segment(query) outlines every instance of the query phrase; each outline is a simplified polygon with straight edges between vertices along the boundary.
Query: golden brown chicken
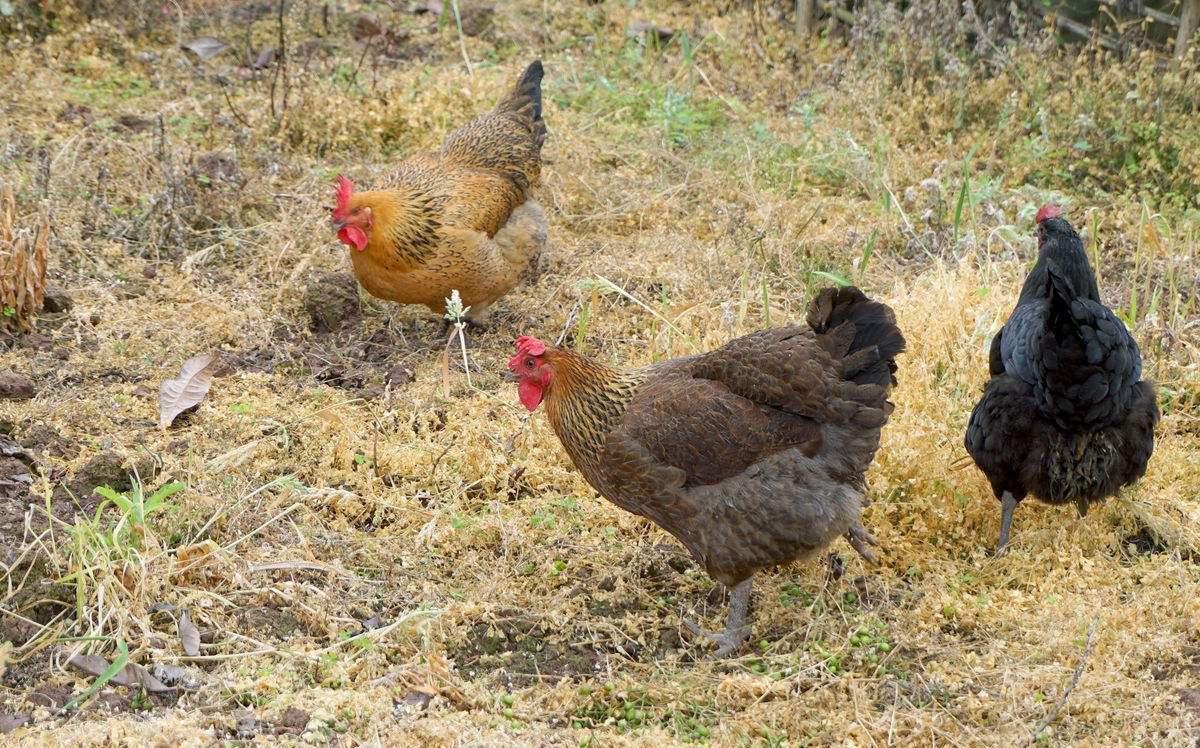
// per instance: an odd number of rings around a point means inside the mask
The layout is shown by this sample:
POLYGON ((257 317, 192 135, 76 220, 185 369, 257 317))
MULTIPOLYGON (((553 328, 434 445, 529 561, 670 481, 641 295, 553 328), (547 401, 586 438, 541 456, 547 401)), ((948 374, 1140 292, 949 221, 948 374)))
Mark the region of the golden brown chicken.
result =
POLYGON ((353 270, 360 284, 373 296, 404 304, 424 304, 437 313, 445 312, 445 300, 456 289, 469 310, 466 318, 478 326, 486 321, 491 304, 513 288, 529 261, 545 248, 548 226, 541 206, 531 198, 531 191, 540 181, 540 153, 546 135, 541 100, 542 63, 536 60, 526 69, 515 86, 494 109, 449 134, 438 153, 418 155, 403 162, 376 190, 357 192, 351 180, 339 175, 332 218, 339 240, 349 246, 353 270))

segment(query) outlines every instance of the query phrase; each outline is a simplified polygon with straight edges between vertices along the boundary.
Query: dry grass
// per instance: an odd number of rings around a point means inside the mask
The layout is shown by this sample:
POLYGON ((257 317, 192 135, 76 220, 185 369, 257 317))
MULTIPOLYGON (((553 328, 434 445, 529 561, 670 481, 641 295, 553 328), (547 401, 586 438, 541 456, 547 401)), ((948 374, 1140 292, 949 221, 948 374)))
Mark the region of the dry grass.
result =
POLYGON ((306 740, 351 745, 1020 745, 1194 745, 1200 736, 1200 482, 1197 287, 1200 126, 1183 100, 1195 72, 1059 52, 1040 42, 1006 48, 1004 59, 943 65, 899 34, 797 50, 781 22, 754 32, 750 13, 673 5, 630 11, 625 3, 560 8, 526 1, 505 4, 484 36, 462 39, 474 71, 466 73, 455 24, 371 6, 414 58, 390 61, 350 38, 351 17, 333 15, 327 37, 318 11, 291 11, 288 109, 272 70, 251 74, 224 56, 198 69, 175 47, 193 31, 272 44, 276 19, 193 9, 177 26, 131 42, 108 25, 73 26, 0 60, 0 181, 14 184, 27 213, 45 184, 56 221, 50 276, 75 298, 71 311, 38 321, 47 345, 14 342, 0 362, 37 380, 35 400, 0 403, 0 424, 22 441, 54 431, 69 448, 42 453, 34 509, 6 495, 4 635, 12 640, 0 712, 32 711, 19 744, 206 744, 266 736, 290 706, 307 711, 306 740), (679 630, 680 615, 721 616, 712 583, 667 535, 597 498, 569 464, 540 413, 530 419, 498 375, 518 331, 558 337, 614 362, 635 364, 717 345, 746 331, 800 317, 812 289, 829 282, 814 271, 846 276, 893 305, 910 342, 872 485, 866 524, 882 540, 882 564, 868 568, 843 546, 844 576, 819 563, 761 575, 755 591, 754 645, 740 660, 715 664, 679 630), (546 61, 548 141, 542 199, 552 220, 553 256, 543 274, 502 301, 496 332, 474 341, 472 388, 452 355, 445 374, 435 319, 366 300, 361 318, 339 335, 312 333, 302 297, 317 272, 347 268, 323 215, 334 173, 367 181, 403 153, 435 146, 448 129, 489 105, 517 70, 537 54, 546 61), (1031 502, 1018 510, 1012 552, 992 559, 1000 508, 975 468, 955 469, 963 425, 986 374, 986 344, 1009 310, 1033 251, 1032 212, 1046 197, 1064 198, 1094 247, 1105 297, 1131 320, 1166 411, 1147 479, 1085 519, 1031 502), (105 686, 114 716, 92 707, 63 717, 26 699, 54 684, 79 694, 91 681, 48 657, 57 646, 113 656, 120 640, 137 663, 181 665, 203 685, 174 699, 105 686), (112 536, 117 514, 59 489, 106 448, 142 464, 147 490, 174 478, 188 485, 135 536, 112 536), (220 348, 230 365, 194 416, 160 432, 153 392, 188 356, 220 348), (688 31, 659 50, 624 37, 634 19, 688 31), (184 656, 173 619, 184 609, 206 635, 200 658, 184 656), (1131 134, 1126 145, 1079 146, 1077 128, 1131 134), (415 381, 382 387, 391 365, 410 367, 415 381), (607 277, 654 312, 594 281, 607 277), (1128 103, 1158 96, 1152 117, 1128 103), (1061 700, 1088 649, 1070 700, 1061 700))

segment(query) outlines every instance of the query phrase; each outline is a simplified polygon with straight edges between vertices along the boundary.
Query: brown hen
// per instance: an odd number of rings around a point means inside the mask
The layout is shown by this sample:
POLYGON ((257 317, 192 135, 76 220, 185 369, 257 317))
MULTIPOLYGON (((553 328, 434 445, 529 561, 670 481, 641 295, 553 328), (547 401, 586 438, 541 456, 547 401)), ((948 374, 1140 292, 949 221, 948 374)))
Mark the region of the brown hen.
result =
POLYGON ((535 60, 495 108, 449 134, 438 153, 413 157, 403 162, 376 190, 357 192, 351 180, 339 176, 332 218, 339 239, 349 247, 353 270, 360 284, 373 296, 404 304, 423 304, 439 314, 445 312, 445 299, 458 289, 470 322, 485 323, 491 303, 512 289, 528 262, 545 248, 548 226, 541 206, 531 198, 531 190, 540 182, 540 152, 546 136, 541 99, 542 63, 535 60))
POLYGON ((718 656, 728 655, 742 643, 753 574, 760 569, 811 556, 843 534, 863 557, 874 559, 866 544, 875 542, 861 525, 865 473, 872 460, 892 408, 887 398, 894 380, 895 357, 906 345, 891 310, 854 288, 826 289, 810 305, 807 325, 766 330, 739 338, 710 353, 667 361, 637 370, 622 371, 529 337, 520 337, 508 368, 518 377, 520 401, 531 411, 545 402, 550 423, 577 468, 594 488, 621 508, 650 519, 681 541, 710 575, 732 590, 731 608, 724 633, 708 635, 719 643, 718 656))

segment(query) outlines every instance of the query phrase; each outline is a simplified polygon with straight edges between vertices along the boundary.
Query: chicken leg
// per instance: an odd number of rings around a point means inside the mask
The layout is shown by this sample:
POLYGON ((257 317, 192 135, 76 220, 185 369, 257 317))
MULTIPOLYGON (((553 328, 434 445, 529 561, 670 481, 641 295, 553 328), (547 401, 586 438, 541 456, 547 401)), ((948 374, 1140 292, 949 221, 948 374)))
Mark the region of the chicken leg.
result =
POLYGON ((748 612, 753 578, 747 578, 734 587, 731 594, 730 607, 724 631, 720 633, 706 631, 692 620, 684 618, 683 622, 694 635, 707 638, 717 643, 718 648, 713 657, 717 659, 725 658, 741 647, 750 634, 749 628, 745 624, 748 612))
POLYGON ((1011 492, 1005 491, 1002 496, 1002 511, 1000 535, 995 556, 1000 557, 1004 555, 1007 549, 1012 520, 1014 511, 1019 502, 1011 492))
POLYGON ((847 531, 846 536, 847 540, 860 556, 868 562, 873 563, 877 561, 877 556, 868 546, 878 546, 878 541, 862 526, 861 521, 856 521, 854 525, 847 531))

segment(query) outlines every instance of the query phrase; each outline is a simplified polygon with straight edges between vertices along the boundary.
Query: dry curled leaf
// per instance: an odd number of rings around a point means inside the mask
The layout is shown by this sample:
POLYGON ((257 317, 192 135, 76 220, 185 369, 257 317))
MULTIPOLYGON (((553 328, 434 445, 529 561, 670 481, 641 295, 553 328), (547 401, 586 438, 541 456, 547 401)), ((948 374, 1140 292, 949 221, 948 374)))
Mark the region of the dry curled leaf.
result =
POLYGON ((178 632, 183 649, 186 655, 190 657, 195 657, 200 655, 200 633, 198 629, 191 621, 186 611, 184 611, 178 621, 178 632))
MULTIPOLYGON (((164 684, 142 666, 131 662, 110 679, 110 683, 127 687, 141 686, 149 693, 160 693, 174 690, 164 684)), ((68 659, 67 664, 87 674, 98 677, 105 673, 111 664, 106 659, 97 655, 77 654, 68 659)))
POLYGON ((184 362, 179 378, 164 381, 160 388, 160 428, 168 428, 178 415, 198 405, 205 397, 211 385, 219 355, 213 352, 193 357, 184 362))
POLYGON ((202 60, 207 60, 219 54, 227 49, 228 45, 223 41, 214 37, 209 37, 200 37, 181 45, 181 49, 192 53, 202 60))

